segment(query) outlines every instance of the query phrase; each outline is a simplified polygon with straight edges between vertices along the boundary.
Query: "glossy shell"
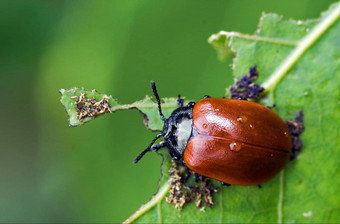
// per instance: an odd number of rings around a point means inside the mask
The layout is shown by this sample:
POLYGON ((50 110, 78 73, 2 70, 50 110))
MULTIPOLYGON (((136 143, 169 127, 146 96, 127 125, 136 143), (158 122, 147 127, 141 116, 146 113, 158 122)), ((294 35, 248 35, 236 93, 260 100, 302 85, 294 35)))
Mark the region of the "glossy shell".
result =
POLYGON ((253 185, 260 184, 270 179, 278 173, 286 164, 289 160, 292 147, 291 138, 286 125, 280 117, 265 106, 249 101, 218 98, 206 98, 197 102, 193 109, 193 135, 189 140, 183 156, 185 162, 188 167, 195 172, 204 176, 210 177, 229 184, 236 185, 253 185))

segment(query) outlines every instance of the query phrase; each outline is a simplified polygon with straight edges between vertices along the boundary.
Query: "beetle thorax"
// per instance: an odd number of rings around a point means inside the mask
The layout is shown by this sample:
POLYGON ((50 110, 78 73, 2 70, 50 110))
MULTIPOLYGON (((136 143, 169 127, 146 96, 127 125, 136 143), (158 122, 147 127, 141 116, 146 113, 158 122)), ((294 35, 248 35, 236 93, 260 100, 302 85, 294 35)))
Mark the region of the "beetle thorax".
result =
POLYGON ((181 158, 183 154, 189 140, 192 134, 192 107, 182 107, 175 110, 172 114, 165 122, 163 130, 165 141, 166 139, 166 144, 172 157, 175 156, 181 158))

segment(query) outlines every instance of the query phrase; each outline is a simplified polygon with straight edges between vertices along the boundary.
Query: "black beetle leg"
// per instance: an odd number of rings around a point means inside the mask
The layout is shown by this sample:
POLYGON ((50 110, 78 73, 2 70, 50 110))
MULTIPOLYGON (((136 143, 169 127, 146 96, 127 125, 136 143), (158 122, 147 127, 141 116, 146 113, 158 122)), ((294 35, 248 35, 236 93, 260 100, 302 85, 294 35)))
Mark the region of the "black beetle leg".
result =
POLYGON ((210 96, 206 95, 203 97, 203 99, 210 98, 210 96))
POLYGON ((245 97, 240 96, 236 98, 239 100, 249 100, 245 97))
POLYGON ((168 149, 170 148, 167 148, 167 150, 169 154, 173 161, 174 160, 176 161, 180 159, 172 152, 173 151, 168 149))
POLYGON ((181 179, 182 184, 183 183, 186 183, 191 175, 192 171, 187 167, 186 166, 186 170, 184 175, 181 179))
MULTIPOLYGON (((156 151, 156 152, 161 148, 166 147, 166 142, 161 142, 158 144, 153 145, 150 149, 150 151, 156 151)), ((178 158, 173 152, 168 149, 170 148, 167 148, 168 152, 170 156, 173 160, 178 160, 178 158)))
POLYGON ((189 108, 190 107, 194 107, 195 103, 196 102, 192 102, 192 101, 188 103, 189 108))
POLYGON ((227 183, 221 182, 221 184, 228 187, 232 185, 227 183))
POLYGON ((267 108, 272 109, 276 107, 276 105, 274 104, 271 106, 267 106, 267 108))
POLYGON ((196 173, 194 174, 195 176, 195 181, 196 183, 202 180, 201 179, 202 176, 196 173))
POLYGON ((257 185, 260 190, 262 187, 261 185, 257 185))
POLYGON ((156 151, 156 152, 161 148, 165 147, 166 146, 166 142, 161 142, 158 144, 153 145, 150 149, 150 151, 156 151))
POLYGON ((179 107, 183 107, 183 98, 182 100, 181 95, 178 95, 177 102, 177 103, 179 107))

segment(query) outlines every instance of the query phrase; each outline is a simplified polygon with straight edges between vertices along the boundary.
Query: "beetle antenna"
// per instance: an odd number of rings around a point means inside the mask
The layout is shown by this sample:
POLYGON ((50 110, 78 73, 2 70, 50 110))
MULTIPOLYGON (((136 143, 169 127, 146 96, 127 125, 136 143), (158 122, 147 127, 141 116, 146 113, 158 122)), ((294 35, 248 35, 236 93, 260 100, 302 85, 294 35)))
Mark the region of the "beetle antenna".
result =
POLYGON ((147 152, 149 152, 151 148, 157 139, 158 139, 162 136, 163 136, 161 132, 160 134, 159 134, 155 137, 147 148, 138 155, 138 156, 134 161, 135 165, 147 152))
POLYGON ((164 121, 166 120, 162 112, 161 107, 160 99, 157 91, 156 86, 154 81, 151 81, 151 85, 153 90, 154 96, 155 96, 157 100, 159 113, 162 120, 164 121))

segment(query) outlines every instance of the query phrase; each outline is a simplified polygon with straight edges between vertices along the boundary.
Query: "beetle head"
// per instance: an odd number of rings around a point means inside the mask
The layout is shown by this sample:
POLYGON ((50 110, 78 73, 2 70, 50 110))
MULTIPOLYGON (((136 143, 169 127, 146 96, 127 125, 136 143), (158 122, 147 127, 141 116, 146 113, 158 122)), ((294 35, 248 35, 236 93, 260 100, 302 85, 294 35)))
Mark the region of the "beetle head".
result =
POLYGON ((191 102, 186 106, 182 106, 173 111, 171 115, 168 119, 165 118, 162 112, 160 100, 156 87, 155 83, 151 80, 151 85, 158 104, 158 110, 161 118, 164 122, 163 131, 155 137, 147 148, 143 151, 140 154, 133 162, 136 163, 148 152, 152 150, 157 150, 163 146, 167 146, 169 154, 173 159, 177 159, 182 158, 183 153, 186 147, 187 143, 191 136, 192 130, 192 110, 195 103, 191 102), (157 139, 162 138, 160 137, 164 137, 165 143, 154 145, 157 139))

